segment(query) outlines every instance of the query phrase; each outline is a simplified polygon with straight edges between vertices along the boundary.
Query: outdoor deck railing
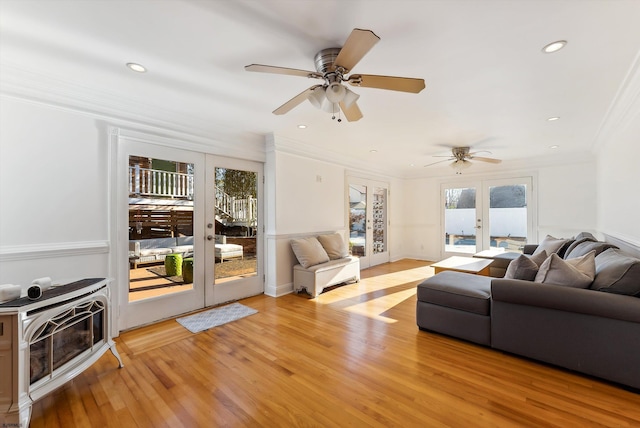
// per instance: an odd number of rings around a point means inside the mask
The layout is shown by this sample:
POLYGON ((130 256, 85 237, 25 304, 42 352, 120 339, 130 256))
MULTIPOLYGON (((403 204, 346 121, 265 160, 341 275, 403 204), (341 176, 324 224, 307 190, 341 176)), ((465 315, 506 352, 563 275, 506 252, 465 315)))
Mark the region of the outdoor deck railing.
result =
POLYGON ((143 168, 138 165, 129 167, 129 193, 142 196, 153 197, 167 197, 193 200, 194 186, 193 174, 173 172, 143 168))
MULTIPOLYGON (((149 198, 171 198, 193 200, 194 188, 194 178, 192 174, 173 172, 145 168, 135 165, 129 167, 129 194, 149 198)), ((251 197, 244 199, 234 198, 216 187, 216 214, 223 221, 230 224, 248 227, 254 227, 257 223, 257 198, 251 197)))

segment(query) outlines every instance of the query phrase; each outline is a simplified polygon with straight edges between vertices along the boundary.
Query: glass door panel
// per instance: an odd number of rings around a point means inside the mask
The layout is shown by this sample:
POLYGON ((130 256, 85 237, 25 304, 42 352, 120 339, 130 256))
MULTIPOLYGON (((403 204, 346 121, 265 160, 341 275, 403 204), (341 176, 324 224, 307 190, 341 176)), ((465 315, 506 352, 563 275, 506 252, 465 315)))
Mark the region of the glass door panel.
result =
POLYGON ((193 243, 194 183, 194 164, 150 157, 130 155, 128 171, 129 263, 129 287, 128 300, 131 302, 193 290, 193 277, 192 273, 194 252, 193 243))
POLYGON ((118 328, 123 330, 181 314, 204 307, 205 287, 203 269, 205 248, 204 244, 205 170, 205 156, 200 153, 147 143, 119 134, 116 152, 115 212, 113 226, 116 251, 115 267, 119 309, 118 328))
POLYGON ((214 277, 217 283, 257 274, 257 250, 256 240, 257 218, 257 176, 256 172, 216 167, 215 172, 215 260, 214 277))
POLYGON ((489 181, 484 183, 489 195, 489 206, 487 216, 489 222, 485 232, 489 234, 484 238, 489 241, 490 249, 496 251, 523 252, 524 246, 532 232, 530 208, 530 200, 531 178, 525 178, 516 180, 500 181, 489 181))
POLYGON ((367 254, 367 238, 366 234, 367 220, 367 186, 355 184, 349 184, 349 228, 350 232, 349 239, 349 246, 350 254, 361 258, 367 254))
POLYGON ((374 187, 373 200, 373 253, 378 254, 387 251, 386 245, 387 239, 387 189, 380 187, 374 187))
POLYGON ((476 187, 446 187, 444 190, 444 241, 445 253, 452 253, 473 254, 479 251, 476 236, 477 227, 480 220, 477 216, 476 203, 476 187))
POLYGON ((370 180, 351 178, 349 182, 349 246, 351 255, 359 257, 361 269, 389 261, 388 240, 388 188, 386 184, 370 180))
POLYGON ((207 174, 212 185, 207 210, 207 228, 205 281, 207 285, 205 289, 205 299, 207 306, 219 304, 262 293, 264 289, 264 285, 261 264, 261 221, 260 217, 261 207, 260 203, 262 188, 262 164, 253 162, 207 155, 207 174))

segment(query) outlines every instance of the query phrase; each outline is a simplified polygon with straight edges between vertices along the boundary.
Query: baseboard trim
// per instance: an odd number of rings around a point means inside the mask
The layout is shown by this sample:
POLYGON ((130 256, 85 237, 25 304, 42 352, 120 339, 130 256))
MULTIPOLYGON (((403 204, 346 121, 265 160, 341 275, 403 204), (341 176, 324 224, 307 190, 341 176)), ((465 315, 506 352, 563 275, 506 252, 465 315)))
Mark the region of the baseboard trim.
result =
POLYGON ((7 246, 0 247, 0 262, 11 261, 15 261, 72 256, 98 254, 108 254, 110 246, 108 241, 80 241, 76 242, 69 242, 7 246))
POLYGON ((280 297, 289 294, 293 293, 293 284, 291 283, 277 286, 271 286, 267 285, 265 288, 264 294, 273 297, 280 297))

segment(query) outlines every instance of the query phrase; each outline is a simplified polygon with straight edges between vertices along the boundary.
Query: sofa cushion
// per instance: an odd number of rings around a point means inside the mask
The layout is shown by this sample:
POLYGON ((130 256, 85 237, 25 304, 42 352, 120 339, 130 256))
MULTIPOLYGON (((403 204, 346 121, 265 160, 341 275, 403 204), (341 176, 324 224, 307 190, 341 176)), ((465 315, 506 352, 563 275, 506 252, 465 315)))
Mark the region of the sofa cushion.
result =
POLYGON ((544 250, 536 255, 528 256, 523 254, 521 255, 510 263, 505 274, 504 278, 511 279, 519 279, 533 281, 535 278, 541 264, 546 260, 547 256, 546 252, 544 250))
POLYGON ((317 238, 331 260, 334 260, 344 258, 348 256, 348 249, 345 243, 343 237, 338 233, 333 234, 319 235, 317 238))
POLYGON ((478 314, 486 316, 490 316, 490 299, 491 277, 451 271, 444 271, 425 280, 417 286, 417 299, 422 302, 426 302, 445 307, 478 314))
POLYGON ((571 240, 560 238, 556 238, 548 234, 538 246, 532 255, 535 255, 543 251, 544 251, 549 255, 553 253, 558 253, 562 248, 566 244, 571 240))
POLYGON ((595 290, 618 294, 622 294, 640 297, 640 259, 624 254, 618 249, 608 249, 600 254, 595 258, 596 268, 596 276, 591 288, 595 290))
POLYGON ((293 239, 290 242, 293 251, 300 264, 305 268, 329 261, 329 257, 324 249, 316 237, 309 237, 305 238, 293 239))
POLYGON ((141 249, 140 252, 140 256, 147 256, 164 255, 173 253, 172 249, 170 248, 153 248, 151 249, 141 249))
POLYGON ((604 242, 587 240, 580 242, 576 245, 572 245, 564 256, 565 260, 583 256, 591 251, 595 251, 595 255, 596 257, 601 253, 605 251, 610 248, 618 248, 617 246, 604 242))
POLYGON ((554 253, 543 262, 535 278, 535 282, 578 288, 588 288, 594 280, 595 274, 595 250, 583 256, 568 260, 564 260, 558 255, 554 253))

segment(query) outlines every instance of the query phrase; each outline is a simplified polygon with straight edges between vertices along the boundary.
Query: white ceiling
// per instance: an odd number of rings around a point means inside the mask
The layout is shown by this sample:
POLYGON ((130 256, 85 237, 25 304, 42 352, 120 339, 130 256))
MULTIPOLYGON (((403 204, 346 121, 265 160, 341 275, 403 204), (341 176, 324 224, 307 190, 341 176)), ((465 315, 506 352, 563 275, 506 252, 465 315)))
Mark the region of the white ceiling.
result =
POLYGON ((609 109, 640 51, 640 1, 636 0, 546 0, 411 1, 351 0, 83 0, 0 0, 0 83, 12 72, 48 83, 53 91, 114 108, 124 116, 150 122, 162 120, 203 133, 253 136, 274 133, 279 140, 305 151, 320 153, 356 164, 363 161, 382 172, 403 177, 419 176, 445 167, 422 168, 448 152, 447 146, 472 145, 506 161, 501 165, 482 165, 495 170, 522 159, 584 156, 593 150, 596 138, 609 109), (353 28, 371 29, 382 39, 352 71, 356 73, 425 78, 427 88, 417 95, 369 88, 350 88, 361 96, 358 103, 365 117, 359 121, 338 123, 306 101, 284 116, 272 115, 272 110, 318 81, 299 77, 246 72, 243 67, 252 62, 314 71, 313 56, 321 49, 341 46, 353 28), (542 54, 541 47, 560 38, 569 41, 565 49, 553 54, 542 54), (149 71, 141 75, 126 69, 125 62, 142 63, 149 71), (548 122, 550 116, 561 116, 560 121, 548 122))

